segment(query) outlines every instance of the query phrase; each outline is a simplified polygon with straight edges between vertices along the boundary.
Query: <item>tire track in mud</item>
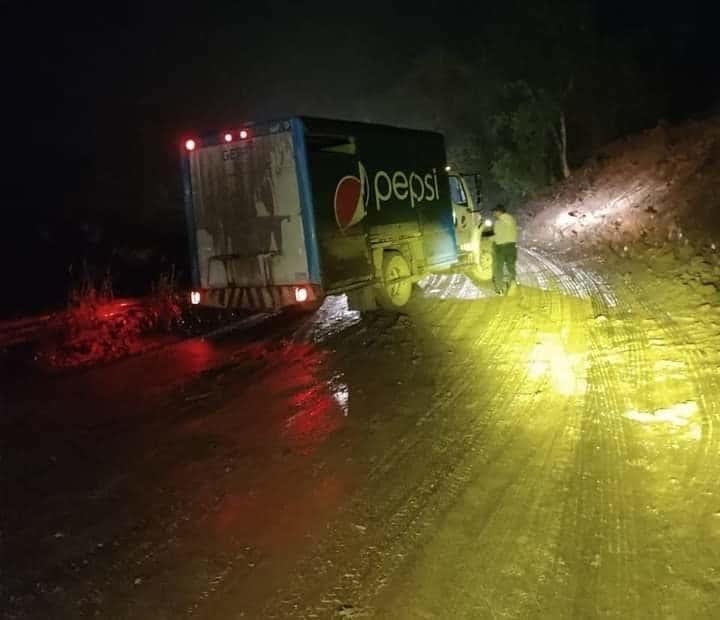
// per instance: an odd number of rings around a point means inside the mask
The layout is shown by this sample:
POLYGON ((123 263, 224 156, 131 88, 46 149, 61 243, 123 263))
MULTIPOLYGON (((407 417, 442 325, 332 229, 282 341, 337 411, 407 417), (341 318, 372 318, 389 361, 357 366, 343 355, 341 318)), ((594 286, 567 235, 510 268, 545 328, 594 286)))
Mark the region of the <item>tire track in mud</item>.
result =
MULTIPOLYGON (((400 549, 404 552, 382 552, 371 546, 372 555, 343 573, 353 581, 351 588, 341 583, 322 598, 324 606, 308 606, 301 613, 298 600, 285 600, 285 611, 296 613, 300 617, 332 612, 332 606, 340 601, 351 601, 357 606, 361 601, 370 602, 407 558, 407 547, 416 547, 430 524, 451 507, 453 500, 476 475, 479 467, 503 454, 509 444, 514 441, 516 427, 529 408, 515 408, 510 419, 502 419, 497 413, 509 409, 517 394, 511 379, 517 378, 518 367, 526 361, 516 357, 514 366, 505 370, 501 386, 483 408, 492 414, 454 440, 453 455, 444 469, 436 470, 432 476, 394 501, 385 502, 379 513, 395 515, 385 527, 395 533, 385 536, 383 548, 400 549), (498 431, 502 422, 506 422, 498 435, 507 439, 498 445, 490 460, 487 455, 479 460, 472 446, 480 437, 498 431), (396 559, 389 563, 387 557, 396 559), (373 570, 373 565, 382 567, 373 570)), ((473 344, 489 340, 494 342, 493 359, 502 351, 525 318, 524 312, 515 312, 511 322, 504 316, 473 344)), ((550 457, 552 448, 545 459, 543 468, 531 475, 527 469, 521 469, 523 485, 515 485, 514 501, 504 504, 512 509, 522 504, 520 495, 546 475, 547 468, 555 464, 550 457)), ((407 460, 406 455, 418 452, 419 443, 429 440, 426 434, 405 443, 404 450, 396 451, 379 467, 375 474, 386 474, 407 460)), ((535 295, 535 308, 524 309, 548 312, 561 325, 564 320, 564 306, 553 299, 535 295)), ((437 409, 445 409, 465 393, 467 389, 453 392, 451 397, 435 404, 437 409)), ((458 332, 465 327, 459 323, 454 327, 458 332)), ((316 556, 327 555, 327 550, 322 550, 316 556)), ((444 435, 436 432, 432 437, 444 435)), ((507 528, 506 537, 512 533, 507 528)), ((527 404, 532 405, 534 398, 527 404)))
MULTIPOLYGON (((441 411, 449 406, 466 392, 469 388, 464 378, 457 376, 457 372, 446 372, 440 376, 439 384, 448 386, 428 409, 419 415, 416 422, 416 426, 422 426, 441 411)), ((369 476, 370 480, 377 479, 403 459, 424 437, 420 436, 403 437, 402 445, 396 448, 382 459, 373 469, 369 476)), ((461 304, 453 304, 440 323, 435 326, 433 336, 437 337, 439 333, 448 330, 447 325, 451 325, 447 340, 454 343, 461 334, 468 329, 466 322, 471 319, 466 313, 457 320, 457 314, 463 315, 463 310, 461 304)), ((468 353, 462 363, 466 363, 472 356, 472 352, 485 345, 488 339, 484 334, 473 341, 468 353)), ((500 328, 503 317, 497 312, 488 321, 488 333, 500 328)), ((454 276, 448 288, 457 292, 457 281, 454 276)), ((480 315, 481 319, 488 312, 484 312, 480 315)), ((476 316, 472 319, 479 320, 476 316)))
MULTIPOLYGON (((315 614, 331 614, 338 601, 351 601, 358 605, 360 589, 372 592, 382 587, 404 559, 408 552, 390 552, 389 549, 405 549, 427 530, 429 517, 428 507, 448 504, 462 486, 462 481, 449 485, 443 483, 448 479, 461 480, 469 476, 456 473, 462 462, 462 455, 472 451, 472 445, 487 428, 492 418, 479 419, 473 427, 463 429, 462 433, 447 433, 427 423, 463 396, 470 388, 462 375, 450 368, 450 375, 453 379, 448 390, 419 419, 417 425, 422 429, 404 441, 374 468, 369 477, 371 483, 384 485, 386 493, 375 491, 370 500, 379 519, 391 514, 383 527, 382 546, 366 546, 359 560, 339 572, 355 581, 351 584, 343 584, 343 579, 320 598, 320 605, 300 605, 299 599, 307 600, 307 590, 301 583, 292 589, 306 594, 284 599, 281 609, 273 613, 273 603, 267 609, 267 615, 292 613, 299 617, 309 617, 315 614), (393 473, 402 477, 403 465, 413 456, 432 454, 437 437, 452 437, 441 452, 446 466, 433 468, 432 474, 399 492, 403 485, 387 484, 387 477, 393 473)), ((488 354, 492 357, 507 344, 507 337, 516 330, 524 315, 517 313, 510 322, 504 315, 496 313, 491 319, 489 329, 474 340, 465 357, 457 366, 465 365, 475 350, 492 340, 495 344, 488 354)), ((477 408, 497 413, 497 400, 515 396, 511 388, 499 391, 477 408)), ((477 322, 477 316, 465 312, 451 329, 450 342, 460 333, 468 329, 466 322, 477 322)), ((342 535, 328 545, 316 551, 314 558, 340 554, 329 549, 342 547, 342 535)), ((368 504, 368 499, 363 496, 354 502, 354 506, 349 510, 350 516, 341 516, 339 530, 358 509, 368 504)), ((460 306, 456 306, 443 317, 443 323, 452 325, 460 306)), ((506 373, 503 384, 509 384, 513 373, 506 373)))
MULTIPOLYGON (((472 556, 481 558, 475 571, 464 570, 463 574, 468 573, 482 574, 482 567, 486 565, 496 566, 509 551, 512 546, 508 540, 516 532, 532 532, 534 536, 523 536, 524 542, 532 542, 544 549, 552 548, 553 541, 558 540, 563 531, 560 525, 560 518, 547 517, 550 509, 545 508, 544 514, 537 510, 534 515, 523 515, 520 506, 530 503, 536 507, 545 500, 554 498, 551 492, 533 493, 533 491, 549 478, 548 473, 561 478, 574 459, 575 424, 567 423, 552 431, 550 439, 542 443, 549 443, 542 466, 534 475, 530 476, 527 468, 521 468, 523 485, 516 482, 512 485, 516 492, 513 499, 504 504, 510 508, 507 514, 502 514, 500 509, 493 514, 493 525, 498 532, 486 537, 478 548, 473 550, 472 556), (502 541, 493 554, 482 551, 489 541, 492 545, 497 539, 502 541), (540 546, 536 543, 541 539, 545 541, 540 546), (507 527, 507 523, 513 523, 514 527, 507 527), (552 525, 552 533, 548 532, 552 525)), ((471 614, 487 614, 488 608, 493 613, 487 597, 477 600, 477 604, 472 605, 473 591, 458 587, 464 597, 470 599, 470 604, 465 600, 454 611, 453 617, 459 617, 463 608, 472 607, 471 614)), ((538 612, 537 590, 534 597, 531 593, 526 593, 526 606, 531 606, 524 613, 538 612), (531 608, 534 600, 535 608, 531 608)), ((547 571, 536 571, 536 577, 544 583, 547 579, 547 571)), ((582 319, 582 326, 586 317, 581 314, 569 320, 570 325, 578 324, 578 319, 582 319)), ((522 545, 514 555, 522 558, 525 550, 522 545)), ((562 312, 560 320, 564 325, 569 319, 562 312)), ((481 531, 486 534, 492 528, 487 523, 481 531)), ((547 599, 557 598, 557 592, 551 592, 547 599)), ((507 613, 516 614, 521 612, 517 607, 507 613)), ((546 558, 551 562, 557 563, 557 558, 546 558)), ((478 577, 475 586, 483 582, 478 577)), ((483 589, 475 587, 475 592, 483 589)), ((565 309, 566 305, 561 305, 561 309, 565 309)), ((571 310, 578 308, 571 305, 571 310)))
MULTIPOLYGON (((635 391, 653 385, 647 353, 652 344, 645 332, 626 321, 632 314, 632 299, 617 298, 603 280, 572 263, 561 267, 535 252, 536 279, 542 287, 562 290, 572 296, 589 298, 596 314, 614 318, 588 327, 588 391, 584 404, 568 423, 548 432, 535 452, 518 465, 518 474, 507 491, 498 496, 497 506, 484 530, 498 530, 500 543, 480 556, 489 565, 508 553, 513 533, 522 530, 541 531, 545 541, 566 539, 550 560, 550 569, 536 572, 540 578, 537 588, 514 611, 539 612, 539 600, 547 602, 562 595, 567 586, 574 591, 568 616, 622 613, 626 617, 639 617, 668 597, 661 592, 642 592, 635 572, 643 533, 636 517, 643 497, 628 479, 628 460, 636 439, 623 415, 629 406, 617 389, 631 375, 635 391), (552 475, 575 483, 580 490, 568 489, 562 502, 549 518, 535 508, 551 495, 542 485, 552 475), (579 548, 587 564, 569 570, 562 557, 575 558, 579 548), (532 509, 521 515, 516 512, 530 489, 532 509), (618 352, 624 364, 619 367, 607 350, 618 352), (529 468, 540 460, 540 467, 529 468)), ((491 400, 478 404, 492 414, 460 435, 456 428, 443 452, 434 450, 432 438, 454 428, 439 416, 465 397, 470 390, 452 369, 445 369, 445 378, 455 379, 452 389, 438 396, 417 420, 418 432, 409 433, 370 473, 370 485, 386 484, 383 493, 369 491, 353 502, 337 520, 334 530, 297 572, 303 576, 266 605, 266 617, 309 617, 370 614, 376 597, 423 546, 430 527, 444 515, 487 462, 505 455, 522 414, 518 407, 511 418, 498 419, 497 411, 511 408, 516 397, 509 383, 517 368, 503 368, 505 379, 491 400), (419 455, 444 456, 444 467, 412 484, 391 484, 387 479, 399 473, 419 455), (386 534, 348 542, 342 531, 358 520, 368 498, 374 502, 373 511, 359 520, 392 515, 385 525, 386 534), (472 452, 477 440, 497 431, 501 421, 508 422, 499 434, 508 441, 494 443, 495 451, 472 452), (313 567, 329 558, 335 563, 328 588, 325 571, 313 567), (345 554, 349 548, 357 556, 349 562, 345 554)), ((511 323, 485 308, 470 317, 459 304, 447 304, 444 316, 434 325, 433 336, 450 333, 453 343, 472 321, 489 325, 486 332, 474 339, 472 348, 489 345, 490 357, 497 357, 522 323, 522 313, 515 312, 511 323)), ((534 300, 528 311, 544 312, 562 326, 568 319, 564 306, 551 298, 534 300)), ((440 301, 422 314, 438 320, 440 301)), ((486 609, 488 602, 479 594, 474 600, 476 611, 486 609)), ((462 283, 451 278, 445 289, 459 293, 462 283)), ((542 396, 530 401, 542 407, 542 396)), ((522 551, 516 544, 512 555, 519 556, 522 551)), ((468 353, 459 365, 473 357, 468 353)), ((642 569, 653 569, 647 561, 642 569)), ((457 607, 467 609, 467 601, 457 607)))
MULTIPOLYGON (((645 550, 640 560, 642 569, 651 575, 644 577, 645 585, 665 582, 676 585, 659 588, 638 588, 643 609, 657 608, 658 614, 707 614, 709 595, 702 591, 704 581, 714 581, 712 565, 716 564, 717 552, 713 558, 700 534, 683 533, 676 539, 664 529, 670 525, 673 513, 660 513, 661 519, 651 516, 655 505, 677 511, 676 501, 695 516, 674 512, 679 518, 701 524, 717 518, 717 496, 714 492, 720 470, 717 456, 720 451, 716 429, 719 403, 715 397, 720 391, 720 382, 699 350, 687 328, 675 320, 663 306, 662 296, 668 285, 658 277, 646 283, 647 274, 642 280, 631 277, 618 277, 614 288, 621 313, 611 337, 619 348, 618 332, 626 334, 631 345, 642 343, 640 350, 642 365, 636 391, 644 389, 646 394, 638 395, 634 402, 616 398, 618 411, 627 413, 631 409, 653 412, 659 405, 670 406, 662 397, 653 374, 652 360, 671 358, 682 362, 688 387, 679 389, 687 399, 689 387, 692 400, 696 401, 701 422, 701 435, 694 451, 689 441, 680 447, 672 436, 681 433, 682 427, 670 427, 659 436, 639 423, 622 418, 621 422, 631 435, 641 434, 644 439, 638 442, 651 460, 655 455, 667 460, 667 450, 682 450, 676 455, 687 462, 678 465, 685 473, 659 480, 664 496, 658 497, 645 493, 646 503, 636 502, 639 520, 647 525, 640 532, 645 550), (671 580, 657 567, 670 567, 679 565, 686 570, 671 580), (667 486, 674 482, 677 491, 669 491, 667 486), (645 406, 638 406, 638 400, 643 397, 645 406), (705 567, 698 560, 705 558, 705 567), (668 505, 667 497, 674 498, 668 505)), ((620 369, 612 367, 617 382, 623 379, 620 369)), ((630 345, 630 357, 638 352, 630 345)), ((630 463, 628 468, 631 472, 634 466, 630 463)))
MULTIPOLYGON (((305 320, 301 325, 299 329, 295 329, 291 339, 292 342, 299 342, 309 338, 316 340, 318 335, 312 324, 313 320, 305 320)), ((450 290, 453 294, 466 285, 465 279, 452 278, 445 284, 446 292, 450 290)), ((212 600, 202 600, 204 610, 198 607, 199 601, 194 601, 192 607, 193 615, 200 615, 207 614, 212 605, 212 600)), ((348 327, 352 327, 357 321, 351 312, 346 322, 343 318, 339 321, 333 320, 331 336, 340 331, 340 323, 345 322, 348 327)), ((449 305, 449 311, 442 315, 442 323, 453 322, 456 314, 461 311, 457 306, 449 305)), ((353 346, 337 352, 336 361, 352 357, 353 346)), ((422 420, 418 420, 418 425, 422 425, 426 419, 437 413, 443 407, 437 407, 427 411, 422 415, 422 420)), ((354 340, 361 338, 365 330, 361 328, 354 334, 350 333, 350 338, 354 340)), ((221 580, 227 583, 232 583, 232 577, 226 573, 221 580)), ((407 502, 407 497, 403 496, 397 503, 407 502)), ((392 470, 391 464, 386 464, 386 470, 392 470)), ((322 336, 328 334, 321 334, 320 343, 324 340, 322 336)), ((413 447, 408 445, 405 452, 413 447)), ((396 455, 393 451, 390 456, 396 455)), ((453 393, 449 390, 448 394, 453 393)))
MULTIPOLYGON (((627 408, 616 388, 624 383, 624 372, 630 371, 636 382, 644 386, 651 385, 646 355, 648 343, 643 333, 630 329, 624 320, 618 326, 614 324, 601 336, 597 327, 588 328, 588 392, 584 410, 581 415, 576 453, 576 471, 574 483, 581 485, 565 507, 562 530, 569 537, 561 553, 567 558, 580 557, 572 572, 576 578, 572 617, 583 617, 596 614, 639 617, 642 607, 634 568, 639 552, 639 527, 636 519, 638 491, 627 477, 627 465, 634 437, 627 437, 623 413, 627 408), (621 351, 628 360, 620 370, 608 357, 607 352, 621 351)), ((617 302, 605 283, 596 275, 570 264, 566 269, 573 277, 558 280, 559 286, 571 294, 589 294, 596 313, 605 318, 617 312, 625 314, 629 308, 614 306, 617 302)), ((550 260, 537 253, 537 259, 547 264, 550 260)))
MULTIPOLYGON (((688 473, 691 478, 699 476, 706 486, 720 478, 720 462, 717 457, 720 452, 720 438, 716 430, 720 413, 720 402, 714 397, 720 393, 720 381, 714 373, 708 372, 707 361, 699 353, 697 347, 692 345, 692 338, 684 328, 665 310, 649 300, 651 295, 639 284, 630 282, 627 288, 631 291, 641 308, 658 320, 663 334, 681 355, 687 366, 689 376, 696 388, 695 394, 697 398, 702 419, 702 434, 701 445, 696 462, 688 473)), ((657 288, 667 285, 657 279, 657 288)))
MULTIPOLYGON (((616 582, 619 588, 632 588, 631 596, 617 602, 628 616, 642 616, 651 610, 668 616, 692 614, 708 615, 712 598, 707 589, 716 581, 711 565, 716 565, 717 555, 706 547, 699 530, 668 536, 672 515, 710 527, 708 523, 718 513, 716 487, 720 466, 717 456, 720 450, 717 428, 719 381, 685 327, 673 318, 663 306, 662 295, 668 284, 656 276, 654 282, 618 275, 612 287, 570 262, 566 269, 575 271, 577 279, 586 280, 584 288, 595 291, 593 301, 599 314, 614 318, 600 324, 599 329, 591 329, 593 365, 600 378, 591 383, 603 382, 608 386, 602 399, 596 398, 595 408, 607 407, 614 414, 601 417, 604 434, 595 432, 596 437, 615 437, 614 453, 625 458, 617 460, 616 471, 620 476, 610 487, 634 488, 633 493, 626 492, 619 522, 617 541, 635 541, 634 548, 621 545, 616 548, 632 550, 621 571, 629 576, 616 582), (669 478, 659 481, 666 486, 674 480, 680 493, 669 491, 672 502, 657 497, 646 487, 640 487, 640 478, 652 479, 652 464, 638 469, 631 457, 667 457, 667 449, 679 449, 672 435, 679 431, 671 428, 660 436, 644 433, 647 429, 624 417, 633 409, 651 411, 657 409, 659 394, 652 363, 659 354, 681 360, 701 417, 702 436, 692 458, 684 467, 684 480, 669 478), (628 378, 635 380, 629 398, 611 387, 628 385, 628 378), (674 512, 654 516, 654 508, 658 502, 674 512), (684 571, 672 578, 666 572, 679 565, 684 571), (678 512, 677 504, 696 514, 694 518, 678 512), (607 350, 620 354, 611 360, 606 354, 607 350), (618 366, 617 357, 625 362, 618 366), (661 300, 654 299, 659 292, 661 300)), ((594 429, 590 425, 582 437, 591 437, 594 429)), ((588 442, 586 452, 592 460, 592 442, 588 442)), ((683 447, 680 457, 692 449, 683 447)))
MULTIPOLYGON (((332 316, 333 310, 320 316, 318 321, 313 317, 309 317, 301 322, 300 326, 293 329, 290 342, 301 343, 307 341, 322 342, 342 332, 343 326, 351 328, 359 322, 352 312, 348 312, 346 317, 337 318, 332 316), (331 330, 325 329, 327 322, 331 330), (318 322, 323 324, 318 327, 318 322)), ((412 450, 417 442, 403 442, 387 455, 373 470, 370 475, 371 479, 381 480, 385 472, 393 470, 396 462, 401 462, 405 455, 412 450)), ((446 403, 450 402, 453 390, 442 394, 436 406, 429 408, 418 418, 416 425, 421 426, 440 411, 446 403)), ((453 277, 442 284, 445 296, 455 295, 466 283, 464 278, 453 277)), ((357 500, 345 508, 339 519, 341 528, 357 520, 357 500)), ((193 615, 202 616, 208 613, 213 601, 206 596, 202 601, 194 601, 189 611, 193 615)), ((266 611, 263 615, 271 618, 275 612, 281 617, 297 614, 297 603, 288 608, 289 601, 285 600, 279 604, 285 611, 266 611)), ((442 315, 441 326, 455 323, 456 316, 462 309, 456 305, 450 305, 449 311, 442 315)), ((335 364, 352 357, 355 350, 355 346, 347 346, 335 353, 335 364)), ((298 572, 302 575, 311 573, 317 569, 316 558, 312 557, 307 562, 307 566, 298 572)), ((394 499, 394 505, 406 505, 414 490, 410 488, 401 496, 394 499)), ((326 542, 322 547, 323 551, 314 555, 333 555, 332 545, 326 542)), ((363 337, 365 330, 362 326, 358 331, 349 335, 350 339, 355 341, 363 337)), ((232 578, 227 570, 223 572, 222 581, 230 583, 232 578)), ((395 485, 391 490, 402 489, 402 485, 395 485)), ((443 299, 433 304, 440 306, 443 299)), ((455 330, 460 330, 462 326, 458 325, 455 330)), ((337 546, 342 547, 342 540, 337 546)))
MULTIPOLYGON (((650 300, 651 296, 645 288, 635 281, 630 280, 617 290, 626 289, 630 295, 625 294, 621 298, 627 307, 634 303, 646 314, 654 319, 660 325, 652 334, 660 334, 663 346, 667 344, 673 347, 679 353, 687 369, 689 378, 696 387, 695 394, 699 402, 702 419, 702 450, 699 451, 698 460, 691 469, 691 478, 698 472, 706 472, 708 464, 715 474, 720 474, 720 464, 716 457, 720 447, 720 438, 714 428, 720 414, 720 405, 713 396, 720 393, 720 380, 712 373, 708 372, 707 362, 692 343, 692 338, 684 327, 674 320, 667 310, 650 300)), ((661 289, 667 284, 656 277, 656 289, 661 289)), ((708 474, 706 478, 716 480, 719 476, 708 474)), ((642 336, 648 341, 648 333, 643 332, 642 336)))
MULTIPOLYGON (((445 478, 445 501, 432 504, 428 503, 423 509, 426 517, 432 516, 432 521, 436 521, 450 506, 451 502, 474 476, 475 471, 503 454, 508 444, 514 440, 514 430, 526 412, 515 408, 510 418, 502 418, 498 413, 509 407, 518 395, 512 380, 516 378, 521 363, 517 362, 504 370, 504 377, 494 395, 479 408, 490 414, 468 431, 463 439, 468 440, 458 454, 462 460, 450 465, 448 476, 440 474, 439 478, 445 478), (472 453, 476 451, 471 444, 499 429, 502 424, 503 434, 508 439, 492 451, 484 448, 480 459, 472 453)), ((493 352, 492 358, 500 354, 506 343, 506 339, 498 337, 499 344, 493 352)), ((508 335, 516 329, 511 325, 508 329, 508 335)), ((403 545, 409 547, 408 543, 417 541, 408 541, 403 545)), ((532 395, 537 396, 539 390, 532 395)))
MULTIPOLYGON (((527 428, 525 444, 536 440, 522 462, 513 461, 520 456, 510 451, 515 432, 509 433, 506 440, 497 442, 496 454, 511 459, 511 467, 517 467, 517 473, 502 500, 495 503, 485 521, 478 524, 478 531, 467 537, 469 545, 464 551, 463 571, 457 575, 453 590, 447 594, 447 613, 455 617, 484 617, 497 613, 517 617, 539 612, 539 598, 556 562, 556 547, 563 534, 561 523, 561 506, 553 507, 558 485, 562 483, 572 468, 579 405, 583 397, 571 395, 567 397, 560 412, 552 408, 558 403, 550 388, 544 395, 548 398, 537 403, 553 413, 551 417, 539 416, 533 428, 527 428), (516 582, 511 596, 504 596, 502 585, 509 581, 516 582), (521 582, 525 590, 517 588, 517 582, 521 582), (535 560, 528 562, 528 554, 535 560), (549 419, 552 425, 544 426, 549 419)), ((585 310, 576 303, 553 296, 549 316, 563 328, 584 326, 586 317, 585 310)), ((579 334, 565 334, 568 341, 579 334)), ((542 284, 550 284, 546 278, 542 284)))
POLYGON ((626 466, 629 459, 629 442, 624 430, 622 415, 623 407, 615 389, 622 380, 615 366, 608 363, 601 351, 604 343, 595 334, 591 334, 589 383, 592 387, 588 395, 587 407, 581 423, 577 457, 578 481, 581 486, 574 526, 569 524, 566 531, 576 533, 576 541, 568 550, 568 557, 581 549, 581 556, 588 565, 579 568, 578 573, 583 576, 576 588, 574 616, 581 617, 590 612, 586 607, 589 600, 594 601, 594 611, 604 613, 622 612, 626 617, 637 617, 639 609, 633 567, 639 551, 638 534, 639 528, 635 517, 637 492, 628 479, 626 466), (629 601, 622 598, 627 591, 629 601), (600 595, 607 591, 606 600, 600 595))
MULTIPOLYGON (((692 393, 697 405, 701 423, 701 435, 692 459, 685 466, 685 478, 679 488, 684 489, 682 505, 695 516, 686 518, 699 525, 718 518, 718 506, 717 481, 720 476, 720 440, 717 429, 720 406, 717 396, 720 392, 720 380, 699 350, 687 328, 678 323, 662 305, 652 300, 652 296, 644 286, 635 280, 628 281, 625 288, 641 309, 656 320, 659 326, 655 332, 661 335, 663 344, 672 347, 671 351, 683 361, 687 372, 687 379, 693 387, 692 393)), ((681 565, 685 570, 677 581, 680 594, 691 597, 686 601, 680 601, 670 590, 665 598, 666 613, 688 614, 688 604, 695 614, 714 615, 708 606, 712 602, 711 584, 717 583, 716 568, 720 554, 709 545, 699 529, 690 540, 687 533, 675 543, 671 553, 666 553, 667 565, 681 565)), ((655 275, 654 291, 663 291, 668 284, 655 275)))

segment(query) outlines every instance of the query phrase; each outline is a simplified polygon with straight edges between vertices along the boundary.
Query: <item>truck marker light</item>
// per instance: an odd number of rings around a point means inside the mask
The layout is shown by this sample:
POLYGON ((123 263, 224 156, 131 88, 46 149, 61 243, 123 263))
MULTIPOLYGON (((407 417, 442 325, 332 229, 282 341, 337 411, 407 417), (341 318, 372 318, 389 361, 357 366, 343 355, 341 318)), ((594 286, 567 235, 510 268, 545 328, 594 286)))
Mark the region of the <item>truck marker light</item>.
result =
POLYGON ((452 168, 451 167, 449 164, 447 165, 446 165, 444 169, 445 169, 446 172, 450 172, 452 168))
POLYGON ((298 303, 302 303, 308 300, 308 290, 304 287, 296 287, 295 290, 295 298, 298 303))
POLYGON ((186 150, 191 151, 195 150, 196 145, 195 141, 193 139, 189 139, 185 142, 185 146, 186 150))
POLYGON ((198 291, 192 291, 191 294, 191 304, 196 305, 200 304, 200 292, 198 291))
POLYGON ((225 142, 231 142, 233 138, 232 134, 228 132, 224 134, 224 138, 225 142))
POLYGON ((493 225, 492 220, 488 219, 486 219, 484 223, 485 226, 487 227, 491 227, 493 225))
POLYGON ((247 130, 243 129, 241 131, 240 129, 239 135, 241 139, 245 139, 248 138, 249 134, 247 130))

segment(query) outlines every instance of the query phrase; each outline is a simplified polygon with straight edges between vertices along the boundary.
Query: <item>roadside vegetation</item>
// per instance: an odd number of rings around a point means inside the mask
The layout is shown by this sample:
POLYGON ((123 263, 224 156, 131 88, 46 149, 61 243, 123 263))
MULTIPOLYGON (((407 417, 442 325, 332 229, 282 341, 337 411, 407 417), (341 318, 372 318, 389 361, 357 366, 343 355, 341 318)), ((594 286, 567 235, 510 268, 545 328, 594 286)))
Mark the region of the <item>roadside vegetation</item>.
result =
POLYGON ((141 299, 123 299, 114 297, 111 273, 107 272, 99 279, 93 279, 85 266, 81 276, 69 292, 66 310, 55 315, 39 348, 36 358, 42 365, 55 369, 83 367, 111 361, 146 350, 173 336, 183 324, 183 310, 174 271, 162 274, 153 285, 151 294, 141 299))

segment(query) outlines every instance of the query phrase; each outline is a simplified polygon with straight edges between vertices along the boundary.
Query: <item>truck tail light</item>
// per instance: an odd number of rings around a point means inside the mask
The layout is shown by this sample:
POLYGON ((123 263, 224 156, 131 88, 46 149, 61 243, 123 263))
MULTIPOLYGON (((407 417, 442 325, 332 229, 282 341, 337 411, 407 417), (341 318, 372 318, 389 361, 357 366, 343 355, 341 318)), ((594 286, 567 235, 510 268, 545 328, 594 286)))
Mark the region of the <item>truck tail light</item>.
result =
POLYGON ((240 139, 246 139, 249 137, 249 133, 247 130, 243 129, 241 131, 240 129, 239 135, 240 139))
POLYGON ((187 151, 193 151, 196 147, 196 142, 192 139, 187 139, 185 143, 185 147, 187 151))
POLYGON ((228 132, 224 134, 224 138, 225 142, 231 142, 233 138, 232 133, 228 132))
POLYGON ((308 300, 308 289, 305 287, 295 287, 295 298, 298 303, 302 303, 308 300))
POLYGON ((191 304, 196 305, 200 304, 200 292, 198 291, 192 291, 190 295, 191 304))

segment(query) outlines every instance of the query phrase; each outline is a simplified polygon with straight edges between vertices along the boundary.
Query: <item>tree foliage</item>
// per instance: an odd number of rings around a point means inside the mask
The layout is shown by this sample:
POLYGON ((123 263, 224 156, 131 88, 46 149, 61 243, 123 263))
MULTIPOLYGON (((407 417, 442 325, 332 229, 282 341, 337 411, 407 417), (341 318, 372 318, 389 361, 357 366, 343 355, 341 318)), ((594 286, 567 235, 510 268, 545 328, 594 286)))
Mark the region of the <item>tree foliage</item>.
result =
POLYGON ((563 0, 531 6, 519 0, 508 0, 499 6, 468 37, 459 37, 438 48, 425 51, 390 88, 358 104, 358 116, 367 120, 442 130, 447 136, 449 156, 458 169, 480 174, 487 198, 515 201, 553 181, 567 176, 592 150, 622 134, 653 124, 662 113, 652 77, 643 70, 642 43, 605 30, 598 15, 597 0, 563 0))

